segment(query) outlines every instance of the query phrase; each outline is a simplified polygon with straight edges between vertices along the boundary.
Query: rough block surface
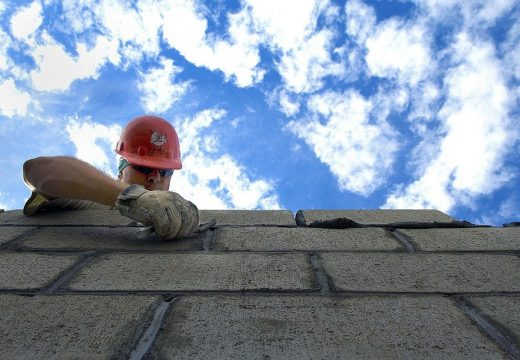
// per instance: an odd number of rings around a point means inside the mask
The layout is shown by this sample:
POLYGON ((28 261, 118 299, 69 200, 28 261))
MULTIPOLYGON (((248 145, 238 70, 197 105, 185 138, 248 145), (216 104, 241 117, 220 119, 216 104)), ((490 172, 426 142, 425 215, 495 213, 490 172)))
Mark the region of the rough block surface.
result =
POLYGON ((303 254, 219 254, 202 253, 198 254, 142 254, 138 255, 128 254, 101 256, 79 272, 70 284, 70 289, 81 290, 170 290, 174 291, 193 290, 229 290, 290 289, 295 290, 311 288, 313 275, 307 257, 303 254))
POLYGON ((230 225, 274 225, 297 226, 292 212, 288 210, 200 210, 201 223, 207 222, 213 218, 217 220, 217 226, 230 225))
POLYGON ((331 278, 335 287, 339 290, 354 291, 423 292, 480 292, 503 291, 520 291, 520 258, 512 255, 462 254, 412 254, 404 253, 372 254, 326 253, 321 255, 323 268, 331 278))
POLYGON ((285 228, 251 227, 249 228, 221 228, 216 230, 214 235, 215 239, 214 246, 215 250, 260 250, 265 251, 298 250, 307 251, 320 250, 364 250, 368 251, 375 250, 398 250, 402 248, 392 235, 382 229, 377 228, 365 229, 350 229, 342 230, 307 228, 285 228))
POLYGON ((451 229, 424 229, 418 230, 402 229, 398 230, 409 237, 417 246, 418 250, 433 251, 449 251, 453 250, 478 251, 520 250, 520 227, 511 227, 507 228, 473 228, 451 229))
POLYGON ((156 240, 152 234, 143 239, 137 239, 137 233, 140 229, 136 227, 44 227, 32 233, 23 240, 19 242, 19 245, 31 249, 79 250, 144 251, 178 251, 201 250, 204 234, 168 241, 156 240))
POLYGON ((143 324, 151 315, 156 303, 159 301, 158 297, 132 296, 40 296, 30 297, 2 294, 0 300, 2 311, 0 311, 0 359, 121 359, 127 357, 142 331, 143 324))
POLYGON ((74 265, 81 258, 77 256, 54 255, 40 254, 22 253, 0 252, 0 289, 31 289, 44 287, 50 283, 62 272, 74 265))
POLYGON ((89 211, 69 211, 28 218, 19 211, 0 213, 0 359, 127 358, 136 344, 153 344, 153 350, 144 358, 277 359, 358 359, 485 359, 518 357, 519 340, 520 256, 517 228, 499 229, 442 229, 433 222, 451 221, 450 217, 437 211, 383 210, 307 211, 309 221, 347 217, 364 224, 381 225, 398 222, 428 222, 437 229, 398 230, 391 232, 376 226, 335 230, 297 226, 290 211, 202 211, 202 223, 215 217, 219 222, 205 234, 167 242, 155 241, 153 235, 137 241, 139 225, 113 211, 89 211), (468 299, 477 309, 461 305, 459 299, 468 299), (496 337, 501 331, 506 337, 496 337))
POLYGON ((450 300, 440 297, 363 297, 343 298, 303 297, 220 297, 185 297, 176 302, 152 349, 152 358, 163 359, 401 359, 478 359, 501 359, 504 355, 501 350, 482 334, 478 330, 450 300))
POLYGON ((347 218, 362 224, 384 224, 398 222, 406 222, 410 221, 419 222, 449 222, 455 219, 437 210, 392 210, 382 209, 380 210, 302 210, 307 225, 315 221, 332 220, 336 218, 347 218))
POLYGON ((34 229, 34 227, 28 227, 8 226, 0 226, 0 245, 1 245, 10 241, 17 237, 34 229))
POLYGON ((135 222, 128 218, 123 216, 116 210, 85 210, 61 211, 38 215, 28 217, 24 216, 21 210, 13 210, 0 213, 0 224, 25 225, 83 225, 104 226, 111 225, 113 226, 134 224, 135 222))

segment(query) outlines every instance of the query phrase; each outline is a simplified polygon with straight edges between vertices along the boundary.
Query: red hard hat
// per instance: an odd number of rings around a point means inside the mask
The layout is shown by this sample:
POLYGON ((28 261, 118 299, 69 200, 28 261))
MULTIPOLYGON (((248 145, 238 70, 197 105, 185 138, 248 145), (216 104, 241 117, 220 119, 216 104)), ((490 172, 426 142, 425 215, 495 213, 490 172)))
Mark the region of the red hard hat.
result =
POLYGON ((115 151, 120 155, 131 163, 136 165, 156 168, 161 169, 178 169, 182 168, 180 156, 180 148, 177 134, 173 126, 168 122, 160 117, 144 115, 146 116, 140 116, 130 121, 123 130, 117 143, 115 151))

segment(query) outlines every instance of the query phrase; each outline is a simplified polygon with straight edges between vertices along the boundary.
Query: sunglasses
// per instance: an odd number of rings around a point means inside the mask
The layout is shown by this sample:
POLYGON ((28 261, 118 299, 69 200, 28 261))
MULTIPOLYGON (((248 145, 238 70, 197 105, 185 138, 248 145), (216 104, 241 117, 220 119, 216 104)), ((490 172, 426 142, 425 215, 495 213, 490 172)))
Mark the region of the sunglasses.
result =
POLYGON ((174 171, 175 170, 169 169, 159 169, 141 166, 133 165, 134 164, 130 165, 136 170, 144 174, 148 174, 147 175, 155 171, 156 170, 158 170, 161 177, 165 177, 172 176, 174 171))

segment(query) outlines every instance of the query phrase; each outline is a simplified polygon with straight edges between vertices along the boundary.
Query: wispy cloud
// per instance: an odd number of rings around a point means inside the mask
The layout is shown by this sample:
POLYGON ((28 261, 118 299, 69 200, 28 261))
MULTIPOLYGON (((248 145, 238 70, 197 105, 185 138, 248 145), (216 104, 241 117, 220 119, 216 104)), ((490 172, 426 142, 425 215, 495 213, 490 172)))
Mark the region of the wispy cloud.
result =
POLYGON ((396 138, 396 133, 384 119, 376 116, 373 103, 354 91, 343 93, 327 92, 323 94, 312 96, 306 106, 311 115, 308 119, 289 122, 285 128, 304 140, 312 149, 320 160, 329 167, 331 171, 337 178, 341 189, 367 196, 383 184, 387 175, 391 169, 398 146, 396 138))
POLYGON ((27 113, 27 109, 31 101, 30 95, 27 93, 18 89, 13 79, 9 78, 2 82, 0 82, 0 114, 6 116, 11 117, 15 115, 25 116, 27 113))
POLYGON ((253 180, 248 174, 247 168, 239 163, 229 154, 221 154, 217 151, 218 145, 218 138, 214 135, 208 135, 206 131, 214 121, 219 121, 225 117, 225 111, 217 109, 201 111, 195 117, 184 120, 179 129, 179 133, 183 155, 183 169, 175 173, 172 182, 171 188, 195 202, 199 207, 207 209, 224 209, 228 208, 241 209, 277 209, 281 206, 272 181, 261 179, 253 180))
POLYGON ((35 1, 26 7, 23 7, 14 14, 11 19, 11 32, 16 39, 27 42, 31 38, 33 34, 38 28, 41 24, 43 20, 41 3, 39 1, 35 1))
POLYGON ((318 19, 327 24, 336 19, 339 14, 339 8, 332 4, 327 0, 281 1, 261 1, 249 0, 247 3, 249 12, 256 30, 279 59, 276 66, 285 83, 287 90, 297 93, 308 93, 324 87, 323 79, 327 76, 342 76, 345 72, 344 66, 340 61, 336 62, 332 57, 334 32, 331 27, 319 29, 318 19))
POLYGON ((179 67, 174 65, 172 60, 164 58, 159 59, 160 67, 151 68, 146 71, 140 73, 140 79, 139 88, 141 91, 141 100, 143 108, 148 112, 160 113, 164 113, 171 107, 174 102, 178 101, 187 90, 189 86, 189 82, 175 82, 175 76, 183 70, 179 67))
POLYGON ((81 119, 77 118, 70 118, 66 127, 66 131, 71 142, 75 145, 76 149, 75 155, 76 157, 89 163, 108 174, 115 176, 116 174, 114 170, 116 168, 115 163, 116 156, 113 150, 114 149, 122 129, 119 125, 115 124, 109 126, 93 122, 89 119, 81 119))
POLYGON ((208 33, 208 22, 198 7, 203 6, 191 1, 173 1, 164 6, 162 10, 165 21, 163 25, 163 35, 168 44, 179 51, 187 60, 197 66, 203 66, 211 70, 221 70, 227 79, 233 79, 238 86, 247 87, 263 79, 264 71, 258 67, 260 60, 258 45, 260 40, 251 28, 250 18, 243 12, 228 14, 229 26, 226 39, 218 35, 208 33))
POLYGON ((34 88, 41 91, 63 91, 67 90, 72 82, 79 79, 94 78, 98 76, 99 69, 108 61, 111 56, 115 57, 116 48, 114 43, 104 37, 98 37, 94 48, 89 48, 86 44, 78 43, 76 47, 77 56, 72 56, 66 51, 64 47, 47 34, 42 34, 43 41, 34 48, 32 55, 35 60, 37 69, 31 71, 31 77, 34 88))
POLYGON ((416 208, 431 207, 450 212, 456 205, 471 206, 472 200, 479 196, 490 193, 499 188, 511 179, 512 173, 504 164, 511 147, 518 139, 518 121, 514 121, 509 114, 512 103, 500 61, 496 58, 494 48, 490 43, 476 40, 466 33, 460 33, 451 49, 454 66, 448 70, 444 79, 445 91, 447 98, 437 116, 442 123, 438 131, 442 134, 436 145, 435 155, 424 168, 420 177, 405 188, 398 189, 388 197, 385 206, 399 208, 416 208))
POLYGON ((473 220, 473 222, 495 226, 499 226, 503 225, 506 219, 514 219, 517 221, 520 210, 520 198, 515 194, 503 200, 498 206, 497 209, 493 209, 492 213, 490 210, 484 211, 483 215, 479 218, 473 220))
POLYGON ((417 24, 408 24, 397 20, 391 19, 377 26, 376 31, 368 37, 365 44, 367 49, 366 62, 371 75, 386 78, 392 78, 396 79, 402 83, 414 86, 422 80, 426 78, 430 72, 434 71, 435 64, 431 61, 431 57, 429 47, 429 40, 427 34, 428 30, 422 26, 417 24))

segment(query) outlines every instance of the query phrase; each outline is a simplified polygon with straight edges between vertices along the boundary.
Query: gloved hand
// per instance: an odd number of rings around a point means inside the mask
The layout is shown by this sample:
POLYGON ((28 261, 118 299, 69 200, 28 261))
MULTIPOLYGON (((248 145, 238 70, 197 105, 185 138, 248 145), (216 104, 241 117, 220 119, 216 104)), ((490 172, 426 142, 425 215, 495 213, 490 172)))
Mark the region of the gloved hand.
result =
POLYGON ((139 185, 132 185, 127 188, 119 195, 115 205, 122 215, 148 226, 153 226, 156 236, 163 240, 167 240, 188 235, 198 230, 199 220, 199 215, 197 207, 195 205, 178 194, 173 192, 160 190, 150 191, 139 185))

